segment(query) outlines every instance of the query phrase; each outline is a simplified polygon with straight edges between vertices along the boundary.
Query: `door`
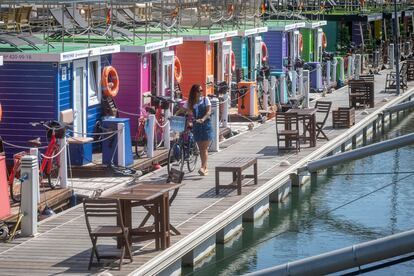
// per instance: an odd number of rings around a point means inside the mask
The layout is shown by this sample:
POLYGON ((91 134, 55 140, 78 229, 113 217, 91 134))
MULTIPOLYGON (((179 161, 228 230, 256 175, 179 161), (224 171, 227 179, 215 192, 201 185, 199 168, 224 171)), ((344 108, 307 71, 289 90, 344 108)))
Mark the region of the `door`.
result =
POLYGON ((86 137, 86 120, 87 116, 86 95, 86 74, 87 76, 86 67, 86 60, 78 60, 73 62, 73 99, 74 121, 73 128, 75 137, 86 137))
POLYGON ((163 96, 174 96, 174 93, 172 93, 174 90, 174 60, 175 54, 174 56, 174 51, 164 51, 166 52, 162 52, 161 75, 161 88, 160 95, 163 96))
POLYGON ((230 84, 231 78, 231 42, 227 41, 223 42, 222 41, 221 49, 221 53, 219 65, 219 72, 218 81, 225 81, 229 84, 230 84))

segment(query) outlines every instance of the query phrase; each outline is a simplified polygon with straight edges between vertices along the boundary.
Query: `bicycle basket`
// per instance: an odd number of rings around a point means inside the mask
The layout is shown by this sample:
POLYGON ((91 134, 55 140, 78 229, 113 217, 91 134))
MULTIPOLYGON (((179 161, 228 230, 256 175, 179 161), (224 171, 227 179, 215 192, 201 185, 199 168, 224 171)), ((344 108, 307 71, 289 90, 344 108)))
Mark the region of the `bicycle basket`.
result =
POLYGON ((173 131, 179 132, 183 132, 185 131, 186 123, 186 118, 182 116, 172 116, 169 118, 170 124, 170 129, 173 131))
POLYGON ((58 139, 65 137, 65 133, 66 129, 65 128, 60 122, 56 121, 51 121, 47 124, 50 129, 47 130, 47 138, 50 139, 51 139, 53 128, 55 132, 55 137, 58 139))

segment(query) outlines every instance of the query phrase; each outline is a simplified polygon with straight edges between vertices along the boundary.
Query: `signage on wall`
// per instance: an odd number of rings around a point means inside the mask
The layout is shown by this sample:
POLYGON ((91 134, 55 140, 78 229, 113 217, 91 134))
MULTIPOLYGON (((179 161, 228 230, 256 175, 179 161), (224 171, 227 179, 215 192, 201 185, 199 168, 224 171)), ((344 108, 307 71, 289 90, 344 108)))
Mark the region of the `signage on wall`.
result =
POLYGON ((66 81, 67 79, 67 70, 66 66, 62 66, 61 69, 61 79, 62 81, 66 81))
POLYGON ((144 56, 143 59, 143 69, 147 69, 147 56, 144 56))

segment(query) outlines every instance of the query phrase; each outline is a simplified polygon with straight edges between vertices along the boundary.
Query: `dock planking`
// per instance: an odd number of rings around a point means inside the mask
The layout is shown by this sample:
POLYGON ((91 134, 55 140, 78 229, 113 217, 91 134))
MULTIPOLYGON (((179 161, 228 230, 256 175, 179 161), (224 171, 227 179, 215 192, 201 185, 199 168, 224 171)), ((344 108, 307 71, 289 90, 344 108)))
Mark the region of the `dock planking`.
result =
MULTIPOLYGON (((184 185, 180 190, 176 199, 171 207, 171 222, 182 234, 171 238, 172 245, 169 249, 162 251, 154 251, 155 246, 153 242, 142 242, 133 244, 134 258, 134 263, 124 263, 122 271, 118 271, 116 265, 107 264, 99 267, 93 267, 93 273, 109 270, 112 275, 125 275, 132 272, 158 255, 174 249, 175 244, 198 229, 244 198, 244 197, 288 168, 280 165, 281 161, 287 161, 294 164, 329 142, 325 140, 317 140, 317 148, 310 148, 308 144, 304 145, 299 153, 289 152, 282 154, 277 151, 274 121, 270 121, 248 132, 225 141, 221 145, 222 151, 209 155, 209 176, 202 177, 194 173, 187 173, 183 181, 184 185), (221 189, 219 195, 215 195, 214 176, 214 167, 236 156, 254 157, 258 158, 259 176, 258 186, 254 185, 252 180, 245 180, 243 186, 242 193, 239 197, 234 189, 221 189)), ((78 205, 42 222, 39 227, 39 235, 33 238, 18 239, 11 244, 7 244, 7 249, 0 251, 0 275, 26 275, 28 270, 34 275, 69 273, 76 275, 83 275, 88 273, 87 266, 91 246, 84 219, 82 206, 78 205)), ((369 114, 386 104, 385 98, 392 99, 396 97, 392 94, 381 93, 385 83, 385 71, 380 76, 376 76, 375 95, 376 108, 368 109, 369 114)), ((327 95, 322 99, 333 101, 333 109, 341 106, 348 106, 348 92, 346 87, 327 95)), ((331 114, 326 124, 326 133, 331 140, 347 131, 347 129, 332 129, 331 114)), ((110 239, 100 242, 100 250, 104 253, 110 253, 115 250, 115 240, 110 239)), ((166 177, 166 170, 164 168, 142 178, 142 181, 166 177)), ((133 221, 137 223, 145 214, 144 209, 136 208, 133 212, 133 221)), ((356 123, 360 122, 366 116, 360 108, 356 113, 356 123)), ((231 176, 223 175, 223 181, 231 181, 231 176)), ((131 178, 124 179, 124 186, 131 182, 131 178)))

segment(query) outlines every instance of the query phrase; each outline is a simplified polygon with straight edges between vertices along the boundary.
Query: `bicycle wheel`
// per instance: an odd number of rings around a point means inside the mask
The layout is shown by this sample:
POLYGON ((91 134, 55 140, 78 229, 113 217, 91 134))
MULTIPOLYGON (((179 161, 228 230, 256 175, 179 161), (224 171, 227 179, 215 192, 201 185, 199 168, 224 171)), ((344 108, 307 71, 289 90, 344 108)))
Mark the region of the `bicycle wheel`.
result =
POLYGON ((163 144, 164 138, 164 128, 159 126, 161 125, 162 127, 165 123, 165 121, 162 116, 162 119, 158 119, 158 125, 157 123, 155 127, 154 144, 154 149, 160 148, 163 144))
POLYGON ((175 142, 171 147, 168 154, 167 170, 169 175, 172 168, 181 171, 179 172, 183 172, 184 162, 184 151, 182 146, 179 142, 175 142))
MULTIPOLYGON (((44 170, 43 175, 43 179, 47 177, 49 187, 52 189, 56 189, 56 186, 60 185, 60 177, 59 173, 60 165, 60 159, 59 161, 60 156, 59 155, 54 158, 47 160, 47 162, 52 162, 47 164, 44 170)), ((59 147, 56 147, 51 156, 55 156, 59 151, 59 147)))
POLYGON ((138 127, 137 136, 136 134, 135 143, 135 153, 138 158, 141 158, 145 153, 146 152, 147 140, 145 133, 144 124, 142 123, 140 123, 138 127))
POLYGON ((10 196, 13 202, 17 203, 21 201, 21 183, 16 183, 16 177, 17 179, 19 178, 15 175, 18 174, 19 174, 19 165, 15 163, 8 177, 8 181, 10 192, 10 196))
POLYGON ((197 144, 191 136, 189 143, 189 146, 187 154, 188 154, 187 163, 187 167, 189 172, 193 172, 194 171, 198 160, 199 154, 199 149, 197 144))

